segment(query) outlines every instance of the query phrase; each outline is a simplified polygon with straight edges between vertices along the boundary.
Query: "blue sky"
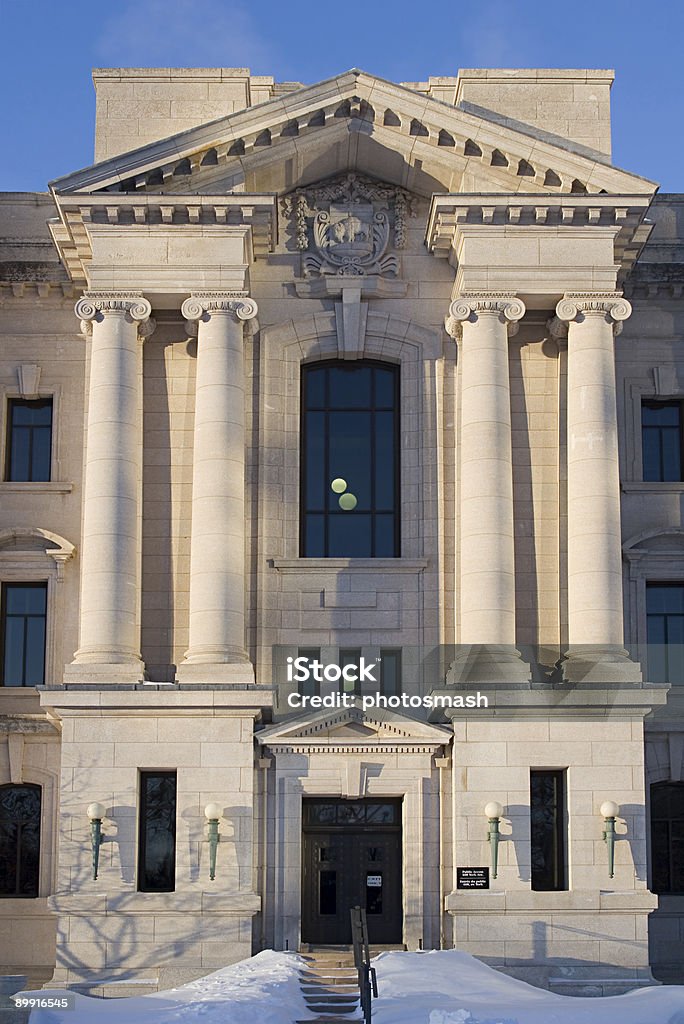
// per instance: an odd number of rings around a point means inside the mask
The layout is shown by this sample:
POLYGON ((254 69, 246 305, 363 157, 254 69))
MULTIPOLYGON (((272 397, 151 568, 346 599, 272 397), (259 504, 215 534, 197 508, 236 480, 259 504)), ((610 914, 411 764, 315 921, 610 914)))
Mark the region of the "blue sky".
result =
POLYGON ((651 6, 610 0, 574 0, 569 5, 528 0, 431 0, 335 4, 308 0, 73 0, 0 0, 0 87, 3 91, 0 112, 4 154, 0 164, 0 191, 44 191, 49 180, 92 163, 95 94, 90 76, 92 67, 133 66, 249 66, 254 74, 273 74, 277 80, 317 81, 355 66, 395 81, 424 80, 429 75, 455 75, 459 67, 579 67, 616 69, 612 98, 614 163, 659 182, 664 192, 684 191, 681 66, 684 59, 684 5, 671 0, 651 6))

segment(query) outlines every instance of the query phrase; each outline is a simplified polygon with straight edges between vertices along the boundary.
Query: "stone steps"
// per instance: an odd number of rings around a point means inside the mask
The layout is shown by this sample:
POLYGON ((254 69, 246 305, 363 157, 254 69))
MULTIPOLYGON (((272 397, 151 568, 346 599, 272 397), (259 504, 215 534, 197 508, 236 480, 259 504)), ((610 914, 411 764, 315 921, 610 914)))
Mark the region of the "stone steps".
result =
POLYGON ((302 953, 306 963, 300 973, 300 986, 309 1012, 317 1014, 316 1018, 310 1019, 309 1024, 341 1024, 361 1020, 360 997, 357 972, 354 966, 353 955, 346 950, 326 950, 302 953))

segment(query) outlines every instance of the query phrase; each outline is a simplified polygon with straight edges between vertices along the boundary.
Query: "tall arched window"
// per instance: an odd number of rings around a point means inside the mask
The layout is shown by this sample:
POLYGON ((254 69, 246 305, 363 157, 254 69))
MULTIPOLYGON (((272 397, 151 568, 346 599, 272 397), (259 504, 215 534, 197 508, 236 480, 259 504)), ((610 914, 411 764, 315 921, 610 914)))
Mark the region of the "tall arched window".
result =
POLYGON ((398 557, 400 552, 399 491, 399 371, 397 366, 373 361, 345 362, 336 361, 317 363, 303 367, 302 382, 301 533, 300 552, 303 557, 398 557))
POLYGON ((0 897, 38 897, 39 887, 40 831, 41 809, 41 787, 37 785, 0 785, 0 897))
POLYGON ((684 893, 684 783, 663 782, 652 785, 650 791, 652 890, 657 893, 684 893))

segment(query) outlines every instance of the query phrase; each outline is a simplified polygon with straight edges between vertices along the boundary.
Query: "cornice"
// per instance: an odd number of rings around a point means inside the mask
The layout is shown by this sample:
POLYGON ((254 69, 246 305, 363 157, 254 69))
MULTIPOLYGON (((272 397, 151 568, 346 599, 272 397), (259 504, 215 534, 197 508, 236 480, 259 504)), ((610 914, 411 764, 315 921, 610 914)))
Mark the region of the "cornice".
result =
POLYGON ((254 257, 271 252, 277 241, 277 197, 273 194, 250 195, 245 193, 215 196, 112 195, 106 192, 93 195, 54 195, 60 218, 48 223, 52 237, 72 281, 79 286, 87 283, 86 268, 92 257, 92 243, 91 232, 94 227, 113 230, 143 230, 149 233, 162 232, 166 229, 216 231, 229 234, 249 232, 254 257))
POLYGON ((438 258, 451 258, 460 234, 468 232, 498 233, 505 232, 508 237, 527 228, 526 234, 563 229, 591 231, 613 231, 615 258, 624 276, 631 270, 654 226, 645 218, 652 199, 646 195, 563 195, 503 193, 499 194, 461 194, 435 195, 432 200, 425 236, 427 248, 438 258))

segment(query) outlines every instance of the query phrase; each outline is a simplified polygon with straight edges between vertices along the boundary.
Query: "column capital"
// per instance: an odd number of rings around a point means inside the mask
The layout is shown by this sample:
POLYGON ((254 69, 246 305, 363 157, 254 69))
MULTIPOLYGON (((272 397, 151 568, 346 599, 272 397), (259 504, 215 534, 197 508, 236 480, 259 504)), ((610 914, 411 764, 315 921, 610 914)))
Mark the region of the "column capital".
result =
POLYGON ((194 293, 182 303, 181 313, 185 320, 191 323, 208 320, 213 313, 230 313, 237 321, 248 321, 257 317, 258 309, 256 302, 245 292, 238 292, 208 292, 194 293))
POLYGON ((141 294, 122 292, 90 292, 83 295, 75 304, 74 311, 81 324, 82 333, 91 335, 93 322, 102 322, 107 315, 123 314, 129 322, 137 322, 139 335, 144 338, 150 336, 157 326, 151 315, 151 303, 141 294))
POLYGON ((621 292, 594 293, 568 293, 559 301, 556 307, 556 316, 560 322, 581 322, 588 317, 598 317, 607 319, 618 333, 621 328, 621 323, 630 317, 632 310, 632 305, 623 296, 621 292))
POLYGON ((467 321, 474 323, 482 316, 496 316, 507 325, 509 336, 513 336, 518 331, 518 321, 524 316, 526 308, 522 300, 512 293, 493 292, 489 293, 464 293, 453 300, 449 308, 449 313, 445 320, 445 329, 450 336, 459 340, 462 334, 462 323, 467 321))

